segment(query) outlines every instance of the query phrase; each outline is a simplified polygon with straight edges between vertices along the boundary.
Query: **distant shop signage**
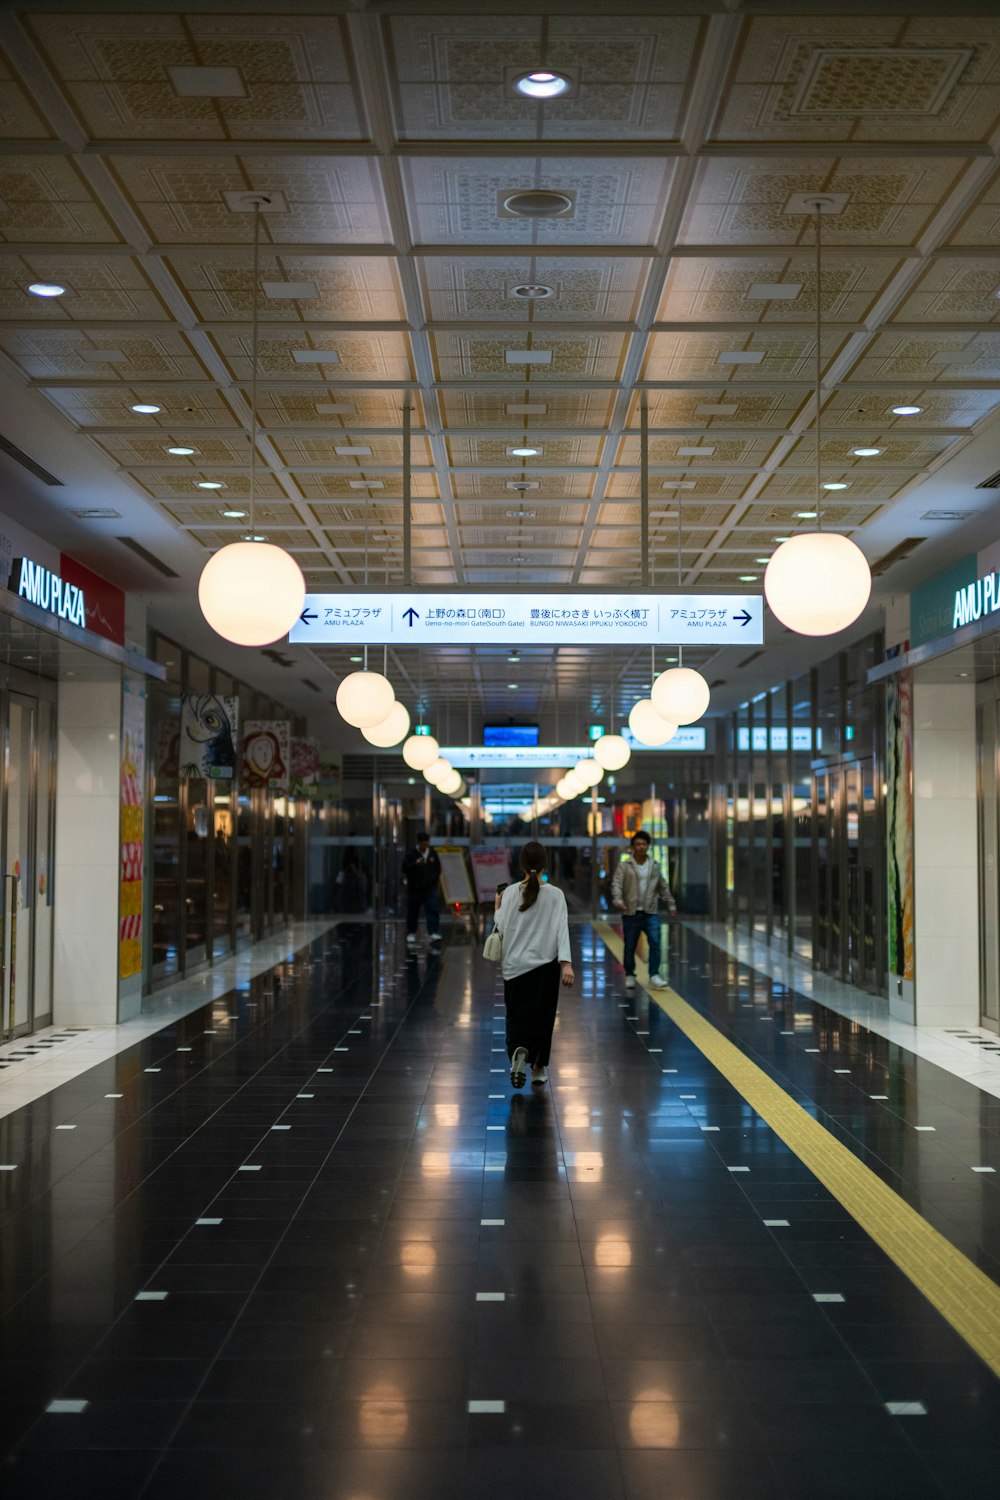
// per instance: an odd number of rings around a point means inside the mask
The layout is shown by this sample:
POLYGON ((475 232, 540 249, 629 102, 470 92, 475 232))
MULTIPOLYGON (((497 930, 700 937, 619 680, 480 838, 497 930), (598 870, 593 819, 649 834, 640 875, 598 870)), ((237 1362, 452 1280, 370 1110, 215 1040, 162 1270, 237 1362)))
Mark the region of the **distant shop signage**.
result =
POLYGON ((119 645, 125 645, 125 595, 123 591, 86 567, 68 554, 62 553, 60 559, 60 573, 64 582, 77 585, 85 595, 86 629, 119 645))
POLYGON ((957 629, 980 620, 1000 611, 1000 574, 993 572, 961 587, 954 591, 952 628, 957 629))
MULTIPOLYGON (((752 736, 749 727, 740 727, 737 732, 737 749, 745 752, 751 748, 755 751, 766 751, 768 747, 769 732, 766 727, 753 727, 752 736)), ((812 751, 814 747, 811 727, 792 727, 791 738, 791 748, 795 751, 812 751)), ((784 752, 789 748, 789 734, 787 726, 773 726, 770 731, 770 747, 771 751, 784 752)), ((815 746, 818 751, 822 749, 822 729, 818 728, 816 734, 815 746)), ((850 733, 847 738, 854 738, 850 733)))
POLYGON ((674 594, 670 595, 611 594, 593 590, 582 594, 464 593, 404 590, 397 592, 307 595, 301 616, 288 635, 290 644, 546 644, 633 644, 758 645, 763 643, 763 598, 759 595, 674 594))
POLYGON ((13 561, 9 587, 21 598, 60 619, 64 619, 84 629, 87 625, 85 596, 83 590, 79 585, 66 581, 59 575, 25 557, 15 557, 13 561))

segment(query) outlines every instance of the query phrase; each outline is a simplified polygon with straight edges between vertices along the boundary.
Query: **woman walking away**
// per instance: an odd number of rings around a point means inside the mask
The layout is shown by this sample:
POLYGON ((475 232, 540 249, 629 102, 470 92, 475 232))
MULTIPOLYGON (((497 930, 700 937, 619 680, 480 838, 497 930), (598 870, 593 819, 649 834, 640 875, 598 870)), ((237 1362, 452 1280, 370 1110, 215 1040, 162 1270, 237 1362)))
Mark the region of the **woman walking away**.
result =
POLYGON ((526 1065, 531 1064, 533 1085, 545 1085, 560 984, 569 988, 573 983, 566 900, 561 890, 540 881, 546 865, 546 853, 541 843, 528 842, 521 853, 522 882, 508 886, 497 900, 495 927, 502 937, 502 973, 505 984, 507 1050, 511 1065, 510 1076, 513 1087, 520 1088, 526 1083, 526 1065))

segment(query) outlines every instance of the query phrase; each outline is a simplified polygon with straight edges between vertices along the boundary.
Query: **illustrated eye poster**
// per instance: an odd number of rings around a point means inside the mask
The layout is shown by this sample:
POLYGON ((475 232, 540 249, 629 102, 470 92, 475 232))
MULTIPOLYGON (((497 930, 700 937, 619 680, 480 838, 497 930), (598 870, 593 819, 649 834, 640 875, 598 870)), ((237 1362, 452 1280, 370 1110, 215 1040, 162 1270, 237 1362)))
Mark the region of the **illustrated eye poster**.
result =
POLYGON ((242 781, 246 788, 267 788, 275 792, 288 792, 291 762, 291 728, 289 720, 247 720, 242 747, 242 781))
POLYGON ((179 758, 180 776, 220 780, 234 780, 236 773, 239 706, 238 697, 206 693, 186 695, 182 698, 179 758))

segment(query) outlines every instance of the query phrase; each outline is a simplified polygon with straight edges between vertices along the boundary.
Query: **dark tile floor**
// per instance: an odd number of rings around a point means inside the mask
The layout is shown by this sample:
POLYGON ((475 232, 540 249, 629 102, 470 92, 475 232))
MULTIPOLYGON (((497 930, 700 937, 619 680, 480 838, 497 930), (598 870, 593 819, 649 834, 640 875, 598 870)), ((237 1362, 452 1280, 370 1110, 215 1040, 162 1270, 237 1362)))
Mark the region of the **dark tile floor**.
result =
MULTIPOLYGON (((304 955, 0 1122, 0 1239, 0 1491, 7 1500, 175 1500, 234 1494, 245 1500, 477 1500, 514 1493, 553 1500, 915 1499, 993 1495, 1000 1470, 1000 1384, 733 1090, 642 995, 622 1009, 621 972, 586 925, 574 927, 579 983, 562 1002, 550 1090, 512 1094, 507 1077, 497 976, 456 929, 439 958, 406 959, 388 928, 379 965, 371 963, 372 928, 341 926, 304 955)), ((1000 1262, 1000 1195, 993 1179, 971 1174, 1000 1150, 1000 1103, 738 965, 691 932, 681 932, 670 970, 675 985, 992 1275, 1000 1262)))

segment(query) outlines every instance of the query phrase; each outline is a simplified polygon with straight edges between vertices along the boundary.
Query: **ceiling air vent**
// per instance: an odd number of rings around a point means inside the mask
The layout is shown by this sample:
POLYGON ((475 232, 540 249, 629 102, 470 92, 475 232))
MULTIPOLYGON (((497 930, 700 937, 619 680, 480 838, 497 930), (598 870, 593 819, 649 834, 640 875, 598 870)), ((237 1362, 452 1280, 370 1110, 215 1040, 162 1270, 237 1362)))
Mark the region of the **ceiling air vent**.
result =
POLYGON ((310 679, 301 679, 303 685, 317 693, 321 693, 321 688, 310 679))
POLYGON ((63 482, 31 458, 7 438, 0 434, 0 451, 6 454, 49 486, 54 487, 63 487, 63 482))
POLYGON ((293 663, 292 659, 286 657, 279 652, 271 648, 263 648, 260 653, 276 664, 284 668, 290 667, 293 663))
POLYGON ((762 649, 756 651, 745 658, 741 662, 737 664, 737 669, 745 668, 764 654, 762 649))
POLYGON ((90 508, 71 509, 70 514, 78 519, 93 520, 112 520, 121 519, 121 513, 110 507, 88 507, 90 508))
POLYGON ((137 541, 130 537, 120 536, 116 539, 131 550, 135 554, 165 577, 177 579, 180 575, 160 559, 150 552, 137 541))
POLYGON ((931 510, 921 516, 921 520, 942 522, 955 521, 962 521, 971 517, 975 513, 971 511, 931 510))
POLYGON ((991 476, 985 479, 976 486, 977 489, 1000 489, 1000 471, 997 471, 991 476))
POLYGON ((498 195, 498 213, 504 217, 532 218, 549 217, 571 217, 575 207, 575 193, 543 189, 522 190, 502 190, 498 195))
POLYGON ((709 683, 710 690, 711 689, 719 688, 727 684, 725 679, 715 679, 709 683))
POLYGON ((909 556, 926 538, 922 537, 911 537, 903 540, 895 547, 871 564, 871 572, 873 576, 880 576, 888 571, 892 566, 909 556))

